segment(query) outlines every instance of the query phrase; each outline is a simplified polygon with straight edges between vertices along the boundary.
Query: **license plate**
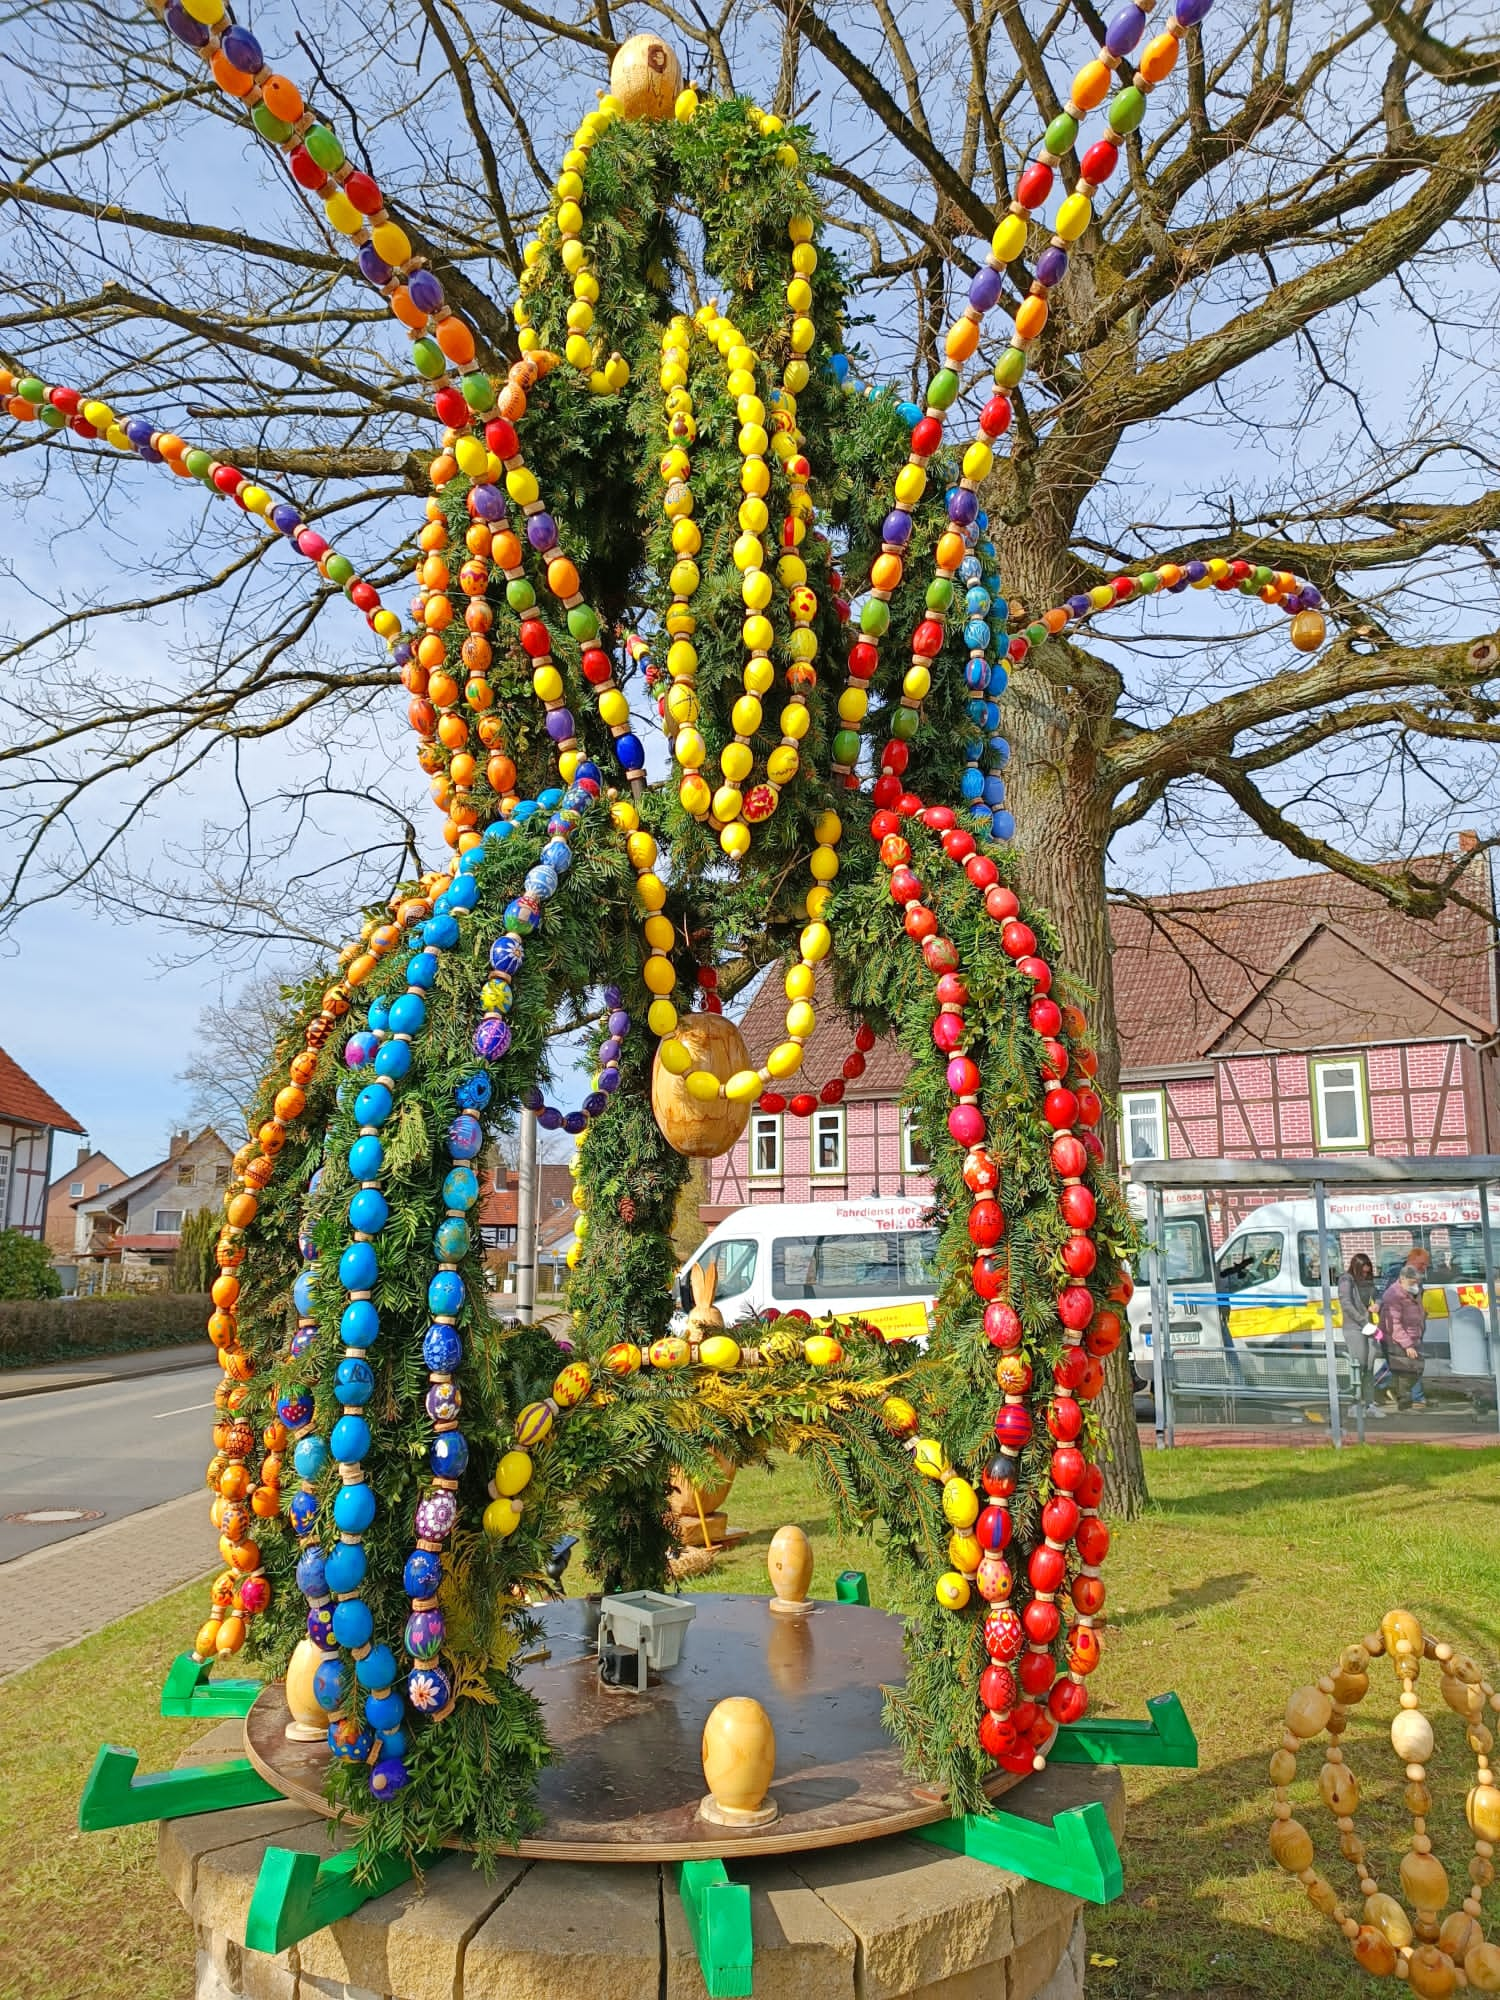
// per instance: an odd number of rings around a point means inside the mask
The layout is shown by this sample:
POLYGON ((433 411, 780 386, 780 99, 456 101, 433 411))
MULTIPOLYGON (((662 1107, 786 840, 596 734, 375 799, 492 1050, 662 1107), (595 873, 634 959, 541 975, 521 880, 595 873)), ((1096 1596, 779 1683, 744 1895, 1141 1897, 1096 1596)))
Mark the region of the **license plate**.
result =
POLYGON ((1174 1350, 1186 1347, 1198 1347, 1201 1343, 1201 1329, 1197 1327, 1179 1328, 1169 1328, 1169 1344, 1174 1350))

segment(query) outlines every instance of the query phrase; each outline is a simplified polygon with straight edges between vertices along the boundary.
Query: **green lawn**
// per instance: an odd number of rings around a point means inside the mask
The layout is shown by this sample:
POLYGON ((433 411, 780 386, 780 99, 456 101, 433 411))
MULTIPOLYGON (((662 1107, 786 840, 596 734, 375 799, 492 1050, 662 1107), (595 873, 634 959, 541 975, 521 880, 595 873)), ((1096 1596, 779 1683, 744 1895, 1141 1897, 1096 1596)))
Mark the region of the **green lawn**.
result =
MULTIPOLYGON (((1492 1665, 1500 1654, 1500 1453, 1386 1445, 1366 1451, 1181 1451, 1149 1462, 1155 1498, 1147 1518, 1119 1532, 1107 1568, 1115 1632, 1094 1688, 1104 1711, 1139 1715, 1146 1696, 1171 1687, 1181 1694, 1200 1737, 1199 1772, 1131 1772, 1125 1897, 1089 1920, 1090 1994, 1097 2000, 1156 2000, 1198 1994, 1217 2000, 1350 2000, 1369 1989, 1333 1931, 1269 1863, 1264 1844, 1270 1802, 1264 1773, 1287 1690, 1330 1666, 1338 1650, 1400 1601, 1492 1665)), ((99 1741, 136 1747, 146 1769, 166 1766, 202 1725, 164 1722, 155 1714, 161 1671, 192 1629, 202 1592, 192 1588, 0 1687, 0 1766, 7 1784, 0 1826, 0 2000, 189 2000, 193 1951, 188 1924, 155 1872, 153 1829, 81 1837, 73 1827, 78 1789, 99 1741)), ((699 1587, 765 1590, 765 1548, 782 1521, 800 1521, 815 1542, 814 1595, 831 1596, 840 1569, 864 1568, 878 1604, 884 1572, 878 1543, 834 1539, 803 1469, 783 1460, 773 1474, 742 1472, 727 1504, 731 1523, 750 1529, 748 1539, 699 1587)), ((1382 1734, 1395 1700, 1384 1669, 1350 1738, 1350 1761, 1367 1785, 1359 1822, 1376 1851, 1400 1830, 1399 1774, 1382 1734)), ((1462 1798, 1471 1770, 1455 1721, 1440 1721, 1433 1834, 1454 1875, 1463 1875, 1462 1798)), ((1305 1814, 1336 1887, 1351 1886, 1322 1811, 1305 1814)), ((1308 1794, 1317 1759, 1304 1757, 1308 1794)))

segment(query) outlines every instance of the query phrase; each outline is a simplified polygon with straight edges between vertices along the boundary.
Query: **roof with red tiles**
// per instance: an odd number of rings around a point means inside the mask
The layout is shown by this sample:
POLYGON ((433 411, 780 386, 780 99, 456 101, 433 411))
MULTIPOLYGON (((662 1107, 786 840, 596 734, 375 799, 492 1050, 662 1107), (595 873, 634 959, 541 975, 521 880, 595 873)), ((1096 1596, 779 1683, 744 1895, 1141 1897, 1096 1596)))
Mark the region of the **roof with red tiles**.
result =
MULTIPOLYGON (((1111 907, 1114 988, 1123 1070, 1137 1072, 1204 1060, 1251 1002, 1283 973, 1296 978, 1291 962, 1317 931, 1326 928, 1398 975, 1412 975, 1448 1000, 1481 1031, 1495 1032, 1494 939, 1488 912, 1493 908, 1487 859, 1479 855, 1466 872, 1461 891, 1479 908, 1450 903, 1432 920, 1412 918, 1391 908, 1377 892, 1327 871, 1118 903, 1111 907)), ((1411 864, 1414 873, 1431 880, 1451 870, 1451 859, 1429 856, 1411 864)), ((1378 1039, 1369 1023, 1351 1021, 1352 1040, 1378 1039)))
POLYGON ((0 1117, 24 1124, 46 1127, 82 1135, 87 1130, 4 1051, 0 1048, 0 1117))
MULTIPOLYGON (((1327 871, 1112 904, 1110 912, 1116 1006, 1124 1070, 1140 1072, 1204 1060, 1246 1007, 1284 971, 1313 934, 1323 927, 1453 1003, 1464 1020, 1491 1034, 1500 1029, 1496 1016, 1491 884, 1487 859, 1481 855, 1470 865, 1461 889, 1478 910, 1451 903, 1430 921, 1395 912, 1376 892, 1327 871)), ((799 1078, 812 1091, 837 1074, 853 1046, 854 1022, 831 1000, 830 983, 820 965, 815 995, 818 1017, 799 1078)), ((739 1024, 755 1063, 785 1034, 782 982, 774 969, 761 984, 739 1024)), ((884 1037, 868 1055, 865 1074, 846 1089, 848 1099, 899 1097, 910 1065, 895 1041, 884 1037)), ((1411 863, 1414 874, 1434 880, 1452 870, 1452 859, 1438 855, 1411 863)))

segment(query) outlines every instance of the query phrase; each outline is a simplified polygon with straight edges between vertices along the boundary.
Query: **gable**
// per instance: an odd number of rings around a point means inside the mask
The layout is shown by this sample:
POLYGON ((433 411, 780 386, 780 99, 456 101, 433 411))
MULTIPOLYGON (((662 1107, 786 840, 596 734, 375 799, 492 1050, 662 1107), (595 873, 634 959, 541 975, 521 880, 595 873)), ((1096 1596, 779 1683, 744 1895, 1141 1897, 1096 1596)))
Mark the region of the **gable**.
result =
POLYGON ((1474 1037, 1486 1027, 1457 1002, 1449 1000, 1419 974, 1338 925, 1318 925, 1209 1047, 1217 1054, 1263 1049, 1290 1050, 1356 1046, 1365 1043, 1474 1037))

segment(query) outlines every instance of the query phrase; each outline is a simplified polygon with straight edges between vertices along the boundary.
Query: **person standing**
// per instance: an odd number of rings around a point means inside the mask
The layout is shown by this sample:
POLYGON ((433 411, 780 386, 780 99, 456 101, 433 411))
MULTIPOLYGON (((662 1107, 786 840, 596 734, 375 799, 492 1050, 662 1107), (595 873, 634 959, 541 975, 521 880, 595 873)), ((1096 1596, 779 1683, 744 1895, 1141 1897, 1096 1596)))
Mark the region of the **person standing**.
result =
POLYGON ((1357 1253, 1350 1258, 1348 1270, 1340 1277, 1338 1287, 1344 1342, 1351 1360, 1359 1369, 1357 1399, 1369 1415, 1383 1420, 1385 1413, 1375 1398, 1375 1377, 1380 1348, 1372 1337, 1376 1310, 1376 1284, 1371 1259, 1365 1253, 1357 1253))
POLYGON ((1425 1407, 1426 1399, 1422 1386, 1423 1348, 1426 1316, 1422 1298, 1423 1272, 1407 1262, 1383 1295, 1380 1306, 1379 1327, 1385 1359, 1394 1379, 1393 1386, 1397 1407, 1425 1407))

